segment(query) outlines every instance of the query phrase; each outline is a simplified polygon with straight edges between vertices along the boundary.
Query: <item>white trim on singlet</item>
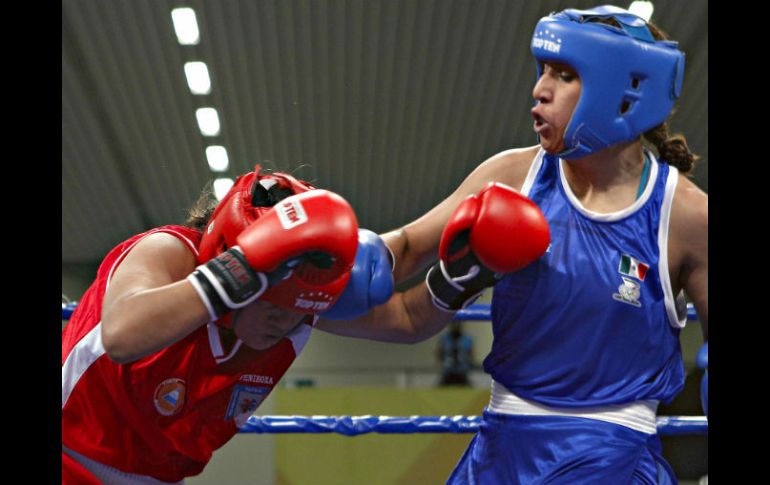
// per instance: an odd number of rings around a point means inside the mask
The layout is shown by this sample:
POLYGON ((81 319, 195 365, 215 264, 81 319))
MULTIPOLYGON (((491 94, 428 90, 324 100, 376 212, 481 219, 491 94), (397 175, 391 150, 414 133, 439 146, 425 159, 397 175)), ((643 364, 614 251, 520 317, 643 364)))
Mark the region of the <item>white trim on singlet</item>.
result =
POLYGON ((62 408, 64 407, 76 384, 89 367, 106 352, 102 342, 101 325, 101 321, 96 326, 83 337, 70 351, 62 367, 62 408))
POLYGON ((566 178, 563 168, 564 160, 559 158, 559 175, 561 184, 566 195, 571 205, 581 214, 590 219, 601 222, 609 222, 616 221, 629 216, 641 208, 647 201, 651 195, 654 189, 659 169, 657 160, 651 152, 645 150, 649 157, 651 162, 651 168, 645 189, 640 197, 633 202, 630 206, 615 212, 607 213, 599 213, 585 208, 573 192, 566 178))
POLYGON ((207 323, 207 329, 208 335, 211 352, 215 359, 220 358, 224 356, 224 351, 220 337, 218 329, 216 324, 212 323, 207 323))
POLYGON ((517 396, 493 379, 490 400, 487 410, 500 414, 540 416, 559 416, 585 418, 608 422, 624 426, 646 434, 657 434, 656 414, 658 401, 654 400, 644 400, 627 404, 602 406, 582 408, 558 408, 546 406, 517 396))
POLYGON ((677 300, 683 300, 684 296, 681 290, 678 296, 674 298, 668 263, 668 239, 670 220, 670 216, 679 176, 679 172, 675 166, 669 166, 669 174, 666 182, 664 198, 661 209, 658 232, 659 264, 658 270, 660 275, 664 296, 665 306, 670 325, 675 328, 684 328, 687 322, 686 301, 680 301, 680 307, 684 309, 680 315, 677 311, 677 300))
POLYGON ((232 358, 240 348, 243 343, 242 339, 237 340, 229 353, 226 356, 222 344, 218 324, 209 322, 207 325, 207 330, 211 352, 217 364, 220 364, 232 358))
MULTIPOLYGON (((218 327, 215 323, 208 323, 207 328, 209 338, 210 348, 217 364, 227 361, 235 355, 243 343, 242 339, 238 339, 229 354, 225 355, 221 340, 221 336, 219 332, 218 327)), ((316 314, 311 325, 302 322, 288 334, 283 338, 287 338, 291 341, 295 354, 295 358, 298 357, 306 344, 312 332, 312 327, 317 321, 319 317, 316 314)))
POLYGON ((312 324, 310 325, 303 322, 289 334, 286 336, 292 343, 295 353, 295 358, 299 356, 307 342, 312 332, 312 328, 319 318, 318 315, 314 315, 312 324))
POLYGON ((149 476, 129 473, 119 470, 87 457, 70 449, 62 444, 63 451, 90 472, 95 477, 105 484, 114 485, 184 485, 184 480, 177 482, 167 482, 161 481, 149 476))
POLYGON ((546 152, 542 147, 540 149, 534 158, 531 164, 525 180, 522 185, 521 190, 521 194, 525 196, 529 197, 529 193, 535 181, 543 162, 543 158, 546 152))

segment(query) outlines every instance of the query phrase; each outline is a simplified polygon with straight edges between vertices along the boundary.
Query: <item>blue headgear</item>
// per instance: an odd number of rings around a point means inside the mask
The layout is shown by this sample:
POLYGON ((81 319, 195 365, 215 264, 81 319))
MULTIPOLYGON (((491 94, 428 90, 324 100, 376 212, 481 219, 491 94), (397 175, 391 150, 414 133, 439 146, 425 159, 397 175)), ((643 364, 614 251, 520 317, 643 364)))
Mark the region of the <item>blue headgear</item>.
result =
POLYGON ((565 149, 557 155, 563 158, 578 158, 598 151, 617 143, 631 140, 666 120, 680 94, 683 78, 685 57, 675 41, 655 41, 643 19, 628 11, 614 6, 603 6, 588 10, 569 9, 542 18, 536 26, 532 40, 531 49, 537 61, 538 79, 542 74, 542 63, 551 62, 568 64, 577 72, 582 82, 582 93, 564 135, 565 149), (623 27, 619 28, 596 21, 612 17, 623 27))

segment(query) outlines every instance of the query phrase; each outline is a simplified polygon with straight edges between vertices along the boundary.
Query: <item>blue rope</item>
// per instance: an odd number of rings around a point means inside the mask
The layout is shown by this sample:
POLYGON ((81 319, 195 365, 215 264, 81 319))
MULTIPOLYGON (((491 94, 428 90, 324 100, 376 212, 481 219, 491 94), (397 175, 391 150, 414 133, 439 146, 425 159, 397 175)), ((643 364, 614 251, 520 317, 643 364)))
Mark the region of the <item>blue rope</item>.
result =
POLYGON ((62 320, 69 320, 72 314, 77 306, 77 302, 73 302, 71 303, 62 303, 62 320))
MULTIPOLYGON (((457 312, 454 317, 455 320, 481 321, 486 320, 491 320, 491 306, 488 304, 474 304, 457 312)), ((687 316, 689 320, 698 320, 697 314, 692 303, 687 303, 687 309, 688 313, 687 316)))
MULTIPOLYGON (((357 416, 251 416, 240 429, 240 433, 276 434, 281 433, 335 433, 347 436, 354 436, 370 433, 394 434, 433 433, 474 433, 478 431, 481 420, 480 416, 380 416, 366 415, 357 416)), ((684 435, 699 435, 708 434, 708 424, 706 416, 664 416, 656 418, 658 434, 663 436, 684 435)))
MULTIPOLYGON (((491 320, 491 308, 489 304, 475 304, 457 312, 454 317, 455 320, 491 320)), ((77 305, 77 301, 69 304, 62 303, 62 319, 68 321, 77 305)), ((692 303, 688 303, 687 307, 688 311, 688 319, 693 320, 697 320, 698 318, 692 303)))

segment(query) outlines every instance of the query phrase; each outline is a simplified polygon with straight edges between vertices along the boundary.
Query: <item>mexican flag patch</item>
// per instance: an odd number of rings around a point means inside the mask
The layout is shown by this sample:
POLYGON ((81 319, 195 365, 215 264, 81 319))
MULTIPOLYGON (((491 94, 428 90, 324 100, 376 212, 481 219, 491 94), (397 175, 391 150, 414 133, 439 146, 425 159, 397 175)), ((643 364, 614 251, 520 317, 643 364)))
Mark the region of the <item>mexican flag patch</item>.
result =
POLYGON ((636 278, 641 281, 644 281, 645 276, 650 266, 630 256, 624 254, 621 257, 619 268, 619 272, 624 275, 630 276, 636 278))

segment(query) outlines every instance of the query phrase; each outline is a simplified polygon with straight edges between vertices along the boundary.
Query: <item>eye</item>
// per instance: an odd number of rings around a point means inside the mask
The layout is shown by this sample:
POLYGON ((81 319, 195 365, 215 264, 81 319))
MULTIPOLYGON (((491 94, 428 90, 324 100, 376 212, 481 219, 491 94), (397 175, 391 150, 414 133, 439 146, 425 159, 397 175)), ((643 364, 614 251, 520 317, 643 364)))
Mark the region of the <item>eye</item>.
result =
POLYGON ((554 79, 557 79, 563 82, 569 83, 575 80, 579 77, 573 69, 565 65, 557 63, 541 63, 541 71, 543 75, 546 75, 554 79))
POLYGON ((571 82, 578 78, 577 77, 576 73, 573 72, 569 70, 565 70, 563 69, 559 71, 559 78, 565 82, 571 82))

